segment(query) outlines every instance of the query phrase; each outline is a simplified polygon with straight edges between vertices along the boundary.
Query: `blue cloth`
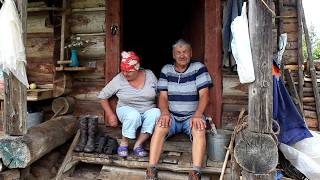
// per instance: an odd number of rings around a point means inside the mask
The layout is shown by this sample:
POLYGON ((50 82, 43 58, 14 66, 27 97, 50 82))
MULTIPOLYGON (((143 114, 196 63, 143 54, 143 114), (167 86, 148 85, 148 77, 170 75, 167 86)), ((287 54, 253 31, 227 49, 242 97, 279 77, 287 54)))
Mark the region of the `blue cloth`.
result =
POLYGON ((230 27, 232 22, 237 16, 241 15, 242 6, 243 4, 243 0, 228 0, 225 8, 226 8, 224 12, 226 13, 223 24, 223 34, 222 32, 223 38, 223 46, 224 54, 227 55, 229 51, 229 49, 231 42, 232 38, 231 29, 230 27))
POLYGON ((135 109, 131 107, 127 106, 123 106, 116 109, 116 112, 119 119, 122 124, 122 134, 123 136, 131 139, 135 139, 136 137, 136 132, 139 127, 141 127, 141 129, 140 133, 147 133, 152 134, 155 126, 156 122, 160 116, 160 109, 156 108, 153 108, 148 110, 143 113, 140 113, 135 109))
POLYGON ((280 127, 280 134, 277 136, 280 142, 285 144, 290 145, 294 144, 299 141, 306 138, 313 137, 312 135, 306 126, 302 116, 300 114, 286 88, 283 80, 281 77, 273 76, 273 118, 279 123, 280 127))

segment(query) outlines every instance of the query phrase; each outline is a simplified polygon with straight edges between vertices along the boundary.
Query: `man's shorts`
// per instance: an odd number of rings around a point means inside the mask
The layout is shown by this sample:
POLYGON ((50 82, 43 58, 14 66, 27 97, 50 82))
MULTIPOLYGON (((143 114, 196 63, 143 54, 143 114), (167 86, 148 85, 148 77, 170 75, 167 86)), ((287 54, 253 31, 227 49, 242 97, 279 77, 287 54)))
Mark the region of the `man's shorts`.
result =
MULTIPOLYGON (((192 142, 192 129, 190 127, 190 122, 192 118, 192 116, 183 121, 177 121, 174 117, 173 115, 170 116, 171 120, 171 124, 169 132, 166 137, 167 138, 179 133, 183 133, 187 135, 192 142)), ((203 117, 203 121, 205 122, 205 120, 203 117)))

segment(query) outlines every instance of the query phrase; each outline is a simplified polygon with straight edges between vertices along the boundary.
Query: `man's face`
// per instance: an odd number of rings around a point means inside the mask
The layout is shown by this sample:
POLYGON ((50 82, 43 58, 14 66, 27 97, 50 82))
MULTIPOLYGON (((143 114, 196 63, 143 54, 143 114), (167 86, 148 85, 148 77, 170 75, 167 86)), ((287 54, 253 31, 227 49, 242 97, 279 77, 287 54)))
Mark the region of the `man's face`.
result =
POLYGON ((180 45, 176 46, 173 50, 173 59, 175 59, 176 65, 181 66, 187 66, 189 64, 192 54, 191 47, 187 45, 180 45))

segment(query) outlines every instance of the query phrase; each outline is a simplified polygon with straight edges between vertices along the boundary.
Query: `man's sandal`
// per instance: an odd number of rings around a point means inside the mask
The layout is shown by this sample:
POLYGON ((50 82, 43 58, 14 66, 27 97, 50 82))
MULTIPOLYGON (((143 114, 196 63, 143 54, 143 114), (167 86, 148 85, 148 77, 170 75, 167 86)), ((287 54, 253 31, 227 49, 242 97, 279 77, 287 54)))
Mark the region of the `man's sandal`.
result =
POLYGON ((124 158, 128 157, 128 146, 119 146, 117 150, 118 156, 124 158))
POLYGON ((144 149, 142 145, 137 146, 134 150, 133 148, 133 151, 134 155, 138 157, 144 157, 148 156, 148 152, 144 149))

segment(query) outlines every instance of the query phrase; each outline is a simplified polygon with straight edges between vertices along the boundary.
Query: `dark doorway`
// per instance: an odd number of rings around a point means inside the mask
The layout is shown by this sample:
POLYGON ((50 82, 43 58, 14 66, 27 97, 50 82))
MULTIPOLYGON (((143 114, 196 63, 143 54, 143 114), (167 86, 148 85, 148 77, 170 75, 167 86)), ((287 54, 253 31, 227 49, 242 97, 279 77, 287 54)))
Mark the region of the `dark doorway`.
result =
POLYGON ((190 42, 193 47, 193 58, 198 59, 203 59, 204 55, 204 34, 203 29, 204 19, 203 0, 177 0, 173 1, 165 0, 152 1, 148 0, 139 0, 135 1, 129 0, 123 0, 122 33, 122 46, 124 51, 135 51, 142 59, 141 63, 143 68, 151 69, 157 77, 159 76, 161 68, 165 64, 173 62, 172 55, 172 46, 177 40, 182 38, 190 42))

